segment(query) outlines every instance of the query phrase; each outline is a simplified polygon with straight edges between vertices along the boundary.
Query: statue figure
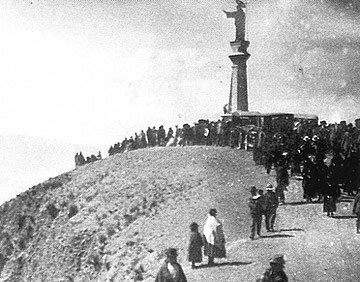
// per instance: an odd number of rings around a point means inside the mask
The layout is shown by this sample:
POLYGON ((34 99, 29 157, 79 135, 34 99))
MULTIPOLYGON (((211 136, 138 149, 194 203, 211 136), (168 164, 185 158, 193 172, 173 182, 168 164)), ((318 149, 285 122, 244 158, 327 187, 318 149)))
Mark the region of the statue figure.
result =
POLYGON ((245 39, 245 13, 243 9, 247 6, 242 2, 244 1, 236 0, 237 6, 237 11, 232 12, 228 12, 224 10, 222 11, 226 14, 227 18, 234 18, 235 20, 236 33, 236 37, 235 41, 239 42, 240 41, 244 41, 245 39))

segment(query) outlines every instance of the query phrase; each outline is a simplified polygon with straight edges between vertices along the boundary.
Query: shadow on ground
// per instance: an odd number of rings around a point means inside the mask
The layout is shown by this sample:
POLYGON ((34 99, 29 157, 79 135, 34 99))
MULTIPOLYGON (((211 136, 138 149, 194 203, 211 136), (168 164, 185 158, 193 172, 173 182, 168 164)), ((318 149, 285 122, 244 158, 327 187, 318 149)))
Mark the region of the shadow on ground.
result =
POLYGON ((291 229, 280 229, 279 232, 294 231, 304 231, 304 229, 298 228, 293 228, 291 229))
POLYGON ((316 201, 308 202, 301 201, 299 202, 293 202, 285 203, 285 205, 296 206, 301 205, 316 204, 324 204, 320 201, 316 201))
POLYGON ((284 234, 274 234, 272 235, 262 235, 262 238, 285 238, 294 237, 294 235, 284 234))
POLYGON ((344 216, 340 215, 336 215, 338 216, 333 216, 330 218, 341 219, 349 219, 356 218, 356 215, 342 215, 344 216))
POLYGON ((205 264, 197 266, 196 269, 205 268, 209 268, 225 266, 235 266, 248 265, 254 263, 252 262, 224 262, 222 263, 216 263, 212 265, 205 264))

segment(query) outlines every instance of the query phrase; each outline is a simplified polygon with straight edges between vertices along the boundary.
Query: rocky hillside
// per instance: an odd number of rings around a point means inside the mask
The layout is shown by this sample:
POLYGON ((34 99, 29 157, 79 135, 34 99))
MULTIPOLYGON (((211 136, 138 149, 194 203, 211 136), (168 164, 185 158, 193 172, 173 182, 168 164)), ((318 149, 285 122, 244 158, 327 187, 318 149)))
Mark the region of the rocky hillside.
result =
MULTIPOLYGON (((221 216, 221 210, 229 212, 245 201, 245 188, 255 172, 249 153, 228 148, 204 147, 170 148, 155 148, 132 151, 89 164, 58 176, 36 186, 1 206, 0 215, 0 281, 61 281, 133 281, 137 269, 139 279, 150 279, 154 275, 163 257, 163 249, 172 246, 178 248, 181 254, 180 261, 185 264, 187 242, 189 233, 188 226, 193 220, 202 225, 210 207, 218 207, 221 216), (227 187, 238 187, 239 195, 228 194, 227 187)), ((236 225, 225 222, 226 227, 235 229, 228 234, 244 233, 247 213, 232 213, 227 216, 227 221, 238 222, 236 225)))
POLYGON ((249 196, 248 187, 254 185, 260 188, 270 182, 275 183, 274 174, 267 175, 262 166, 254 166, 250 152, 225 148, 196 146, 192 147, 181 147, 143 149, 121 154, 80 167, 33 187, 16 198, 2 205, 0 211, 0 281, 14 282, 19 281, 112 281, 116 282, 133 281, 153 281, 157 271, 164 258, 163 249, 170 247, 178 248, 180 261, 189 281, 204 282, 224 282, 253 281, 261 275, 268 266, 269 257, 277 253, 284 253, 286 257, 286 271, 291 281, 360 281, 359 254, 359 235, 355 233, 355 220, 351 213, 353 199, 344 195, 337 204, 338 210, 335 217, 327 217, 322 210, 322 203, 305 204, 302 200, 301 182, 292 178, 286 197, 287 204, 279 207, 275 233, 268 233, 263 229, 263 237, 253 241, 249 239, 249 221, 247 200, 249 196), (208 268, 205 261, 199 269, 191 269, 185 258, 189 235, 189 224, 194 221, 203 226, 208 210, 213 207, 217 208, 219 219, 224 223, 228 258, 218 261, 217 267, 208 268))

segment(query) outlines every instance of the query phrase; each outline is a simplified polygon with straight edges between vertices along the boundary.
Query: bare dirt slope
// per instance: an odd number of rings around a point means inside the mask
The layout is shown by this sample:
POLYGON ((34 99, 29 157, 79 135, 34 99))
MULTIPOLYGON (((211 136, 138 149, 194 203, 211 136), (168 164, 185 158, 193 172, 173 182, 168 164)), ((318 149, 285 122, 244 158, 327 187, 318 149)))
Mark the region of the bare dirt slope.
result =
POLYGON ((154 148, 134 151, 118 155, 81 167, 38 185, 0 207, 0 281, 133 281, 137 267, 143 269, 141 276, 144 281, 152 281, 164 257, 162 251, 169 246, 179 248, 179 261, 183 266, 189 281, 255 281, 268 265, 268 259, 275 253, 285 253, 287 258, 287 273, 292 281, 358 281, 359 237, 355 235, 355 219, 347 217, 352 210, 349 202, 338 203, 339 218, 329 218, 323 216, 321 204, 301 204, 300 182, 293 179, 287 197, 289 204, 279 208, 278 232, 267 234, 263 232, 266 237, 253 241, 248 240, 250 222, 247 203, 249 185, 264 187, 269 182, 274 182, 274 175, 268 176, 262 167, 254 166, 249 152, 223 148, 198 146, 181 148, 154 148), (219 212, 218 217, 224 224, 228 250, 228 259, 220 261, 219 267, 191 269, 186 260, 186 251, 189 234, 189 224, 196 220, 202 227, 209 209, 215 207, 219 212))

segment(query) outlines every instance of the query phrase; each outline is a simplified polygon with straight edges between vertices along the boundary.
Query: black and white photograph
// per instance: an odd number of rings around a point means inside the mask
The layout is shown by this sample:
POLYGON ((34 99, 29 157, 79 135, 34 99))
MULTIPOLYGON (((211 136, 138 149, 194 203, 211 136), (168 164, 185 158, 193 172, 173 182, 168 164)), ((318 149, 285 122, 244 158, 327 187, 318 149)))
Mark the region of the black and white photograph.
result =
POLYGON ((296 282, 328 281, 339 282, 360 281, 360 94, 360 0, 0 0, 0 282, 296 282))

